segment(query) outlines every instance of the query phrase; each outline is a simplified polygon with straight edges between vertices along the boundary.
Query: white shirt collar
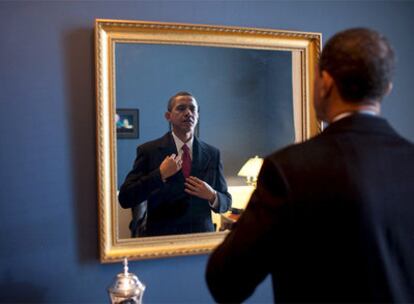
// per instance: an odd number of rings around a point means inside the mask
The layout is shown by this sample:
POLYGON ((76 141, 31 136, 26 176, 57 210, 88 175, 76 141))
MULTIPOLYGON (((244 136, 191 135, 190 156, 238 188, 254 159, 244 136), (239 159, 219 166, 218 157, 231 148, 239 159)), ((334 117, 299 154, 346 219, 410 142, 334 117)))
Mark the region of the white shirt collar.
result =
POLYGON ((340 120, 353 114, 352 112, 345 112, 341 113, 337 115, 334 117, 333 118, 330 123, 333 123, 340 120))
POLYGON ((333 123, 351 115, 356 114, 364 114, 369 115, 376 116, 379 114, 375 111, 371 110, 359 110, 361 111, 349 112, 344 112, 339 114, 332 119, 331 123, 333 123))
POLYGON ((173 131, 172 130, 172 135, 177 149, 178 155, 180 155, 181 156, 183 152, 182 150, 182 146, 185 144, 189 147, 190 155, 191 159, 192 158, 193 152, 193 146, 194 136, 192 136, 190 140, 189 140, 185 143, 179 139, 178 136, 175 135, 173 131))

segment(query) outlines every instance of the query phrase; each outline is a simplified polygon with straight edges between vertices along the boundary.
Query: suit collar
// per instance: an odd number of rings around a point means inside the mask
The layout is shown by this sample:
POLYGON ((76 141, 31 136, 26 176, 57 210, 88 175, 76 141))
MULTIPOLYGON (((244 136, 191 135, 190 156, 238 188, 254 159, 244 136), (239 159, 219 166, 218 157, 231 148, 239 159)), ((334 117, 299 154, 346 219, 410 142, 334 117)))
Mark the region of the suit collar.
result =
POLYGON ((394 135, 398 135, 395 131, 384 118, 376 116, 357 113, 359 114, 354 114, 339 120, 331 124, 323 130, 322 134, 328 134, 344 132, 374 133, 381 134, 394 135))

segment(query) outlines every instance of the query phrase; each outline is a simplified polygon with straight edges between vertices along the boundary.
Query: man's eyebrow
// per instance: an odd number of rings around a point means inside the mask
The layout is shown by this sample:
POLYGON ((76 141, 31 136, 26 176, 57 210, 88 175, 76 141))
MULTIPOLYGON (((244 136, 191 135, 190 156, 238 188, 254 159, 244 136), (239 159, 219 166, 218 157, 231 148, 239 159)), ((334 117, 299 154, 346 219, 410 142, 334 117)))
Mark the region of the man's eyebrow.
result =
POLYGON ((182 106, 187 107, 197 107, 197 105, 193 104, 176 104, 176 107, 184 107, 182 106))

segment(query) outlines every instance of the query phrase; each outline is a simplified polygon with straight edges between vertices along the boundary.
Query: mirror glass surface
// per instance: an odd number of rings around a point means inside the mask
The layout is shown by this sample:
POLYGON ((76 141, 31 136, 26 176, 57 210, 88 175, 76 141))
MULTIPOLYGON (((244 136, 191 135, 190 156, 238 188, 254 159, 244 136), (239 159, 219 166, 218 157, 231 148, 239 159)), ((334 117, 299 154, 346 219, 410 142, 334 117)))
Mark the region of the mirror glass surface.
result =
MULTIPOLYGON (((117 184, 118 190, 131 168, 135 159, 137 146, 160 137, 169 131, 169 125, 164 117, 169 97, 180 91, 187 91, 192 93, 198 101, 200 117, 197 131, 199 139, 220 149, 227 184, 231 191, 236 186, 246 186, 246 179, 236 175, 248 159, 255 156, 264 157, 276 149, 294 142, 294 136, 292 82, 292 62, 291 52, 227 48, 168 45, 140 45, 129 43, 116 43, 115 50, 116 70, 116 107, 123 109, 139 109, 138 125, 139 133, 138 138, 126 138, 117 136, 117 184)), ((118 220, 119 238, 130 238, 129 224, 132 212, 128 210, 119 210, 118 220)))

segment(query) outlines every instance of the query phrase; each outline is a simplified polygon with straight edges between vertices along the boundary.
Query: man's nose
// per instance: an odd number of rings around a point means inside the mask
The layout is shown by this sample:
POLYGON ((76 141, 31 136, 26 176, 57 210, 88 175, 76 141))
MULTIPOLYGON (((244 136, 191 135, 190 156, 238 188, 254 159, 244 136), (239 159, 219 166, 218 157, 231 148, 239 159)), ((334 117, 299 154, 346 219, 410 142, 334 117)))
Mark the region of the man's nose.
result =
POLYGON ((186 108, 185 111, 184 115, 185 114, 187 116, 193 115, 192 114, 192 110, 191 112, 190 108, 186 108))

